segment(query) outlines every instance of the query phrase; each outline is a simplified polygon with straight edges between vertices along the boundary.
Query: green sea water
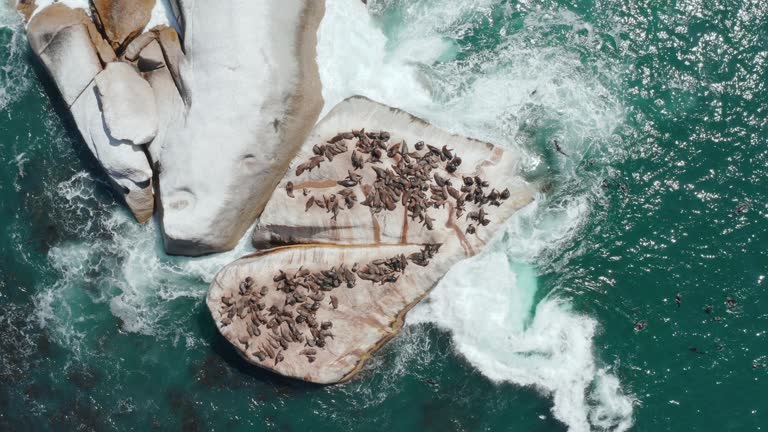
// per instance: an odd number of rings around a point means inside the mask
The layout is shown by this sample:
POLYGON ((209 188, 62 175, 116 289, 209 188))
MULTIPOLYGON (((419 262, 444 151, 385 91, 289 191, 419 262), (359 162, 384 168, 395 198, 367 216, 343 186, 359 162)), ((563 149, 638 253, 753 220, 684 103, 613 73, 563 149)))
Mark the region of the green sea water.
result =
POLYGON ((358 378, 343 386, 319 387, 280 378, 245 364, 217 331, 202 300, 217 269, 248 251, 247 239, 232 253, 196 259, 165 256, 156 225, 138 226, 115 197, 80 138, 49 78, 31 55, 19 19, 3 4, 0 8, 0 428, 4 431, 567 431, 754 431, 768 428, 768 167, 768 2, 757 0, 540 0, 369 0, 369 11, 356 0, 327 0, 328 11, 320 31, 318 53, 327 110, 346 96, 359 93, 415 113, 445 128, 496 142, 521 152, 523 174, 542 191, 534 205, 512 218, 486 253, 453 269, 424 304, 412 311, 403 333, 375 356, 358 378), (554 152, 555 138, 569 156, 554 152))

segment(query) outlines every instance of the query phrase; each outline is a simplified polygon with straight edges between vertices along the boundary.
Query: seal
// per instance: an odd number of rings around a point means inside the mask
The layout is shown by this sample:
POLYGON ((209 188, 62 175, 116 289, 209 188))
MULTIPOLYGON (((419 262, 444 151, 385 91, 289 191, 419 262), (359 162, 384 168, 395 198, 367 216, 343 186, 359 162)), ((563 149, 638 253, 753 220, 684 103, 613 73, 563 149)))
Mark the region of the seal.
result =
POLYGON ((553 144, 555 148, 556 151, 564 156, 568 157, 568 154, 564 152, 564 151, 557 140, 553 140, 553 144))

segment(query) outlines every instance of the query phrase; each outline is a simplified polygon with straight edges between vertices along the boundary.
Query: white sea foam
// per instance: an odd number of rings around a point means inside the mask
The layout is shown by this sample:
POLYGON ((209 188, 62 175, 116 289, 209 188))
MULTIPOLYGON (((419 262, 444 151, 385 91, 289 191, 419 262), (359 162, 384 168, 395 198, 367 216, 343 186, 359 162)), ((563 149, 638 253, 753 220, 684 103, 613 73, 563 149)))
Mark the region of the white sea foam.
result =
POLYGON ((14 26, 18 25, 21 21, 21 17, 19 13, 14 9, 15 0, 0 0, 0 27, 5 27, 14 26))
POLYGON ((559 297, 556 291, 536 303, 537 285, 536 270, 531 263, 561 242, 566 243, 587 215, 582 203, 576 201, 567 208, 551 212, 533 206, 513 217, 504 234, 486 253, 455 266, 435 289, 426 302, 418 306, 408 317, 408 323, 432 322, 451 332, 457 350, 491 380, 533 387, 552 397, 554 403, 553 414, 573 431, 606 430, 625 431, 632 425, 632 399, 622 393, 618 380, 596 364, 593 341, 598 324, 594 319, 573 311, 569 303, 559 297))
POLYGON ((574 311, 557 288, 537 302, 537 270, 554 264, 553 256, 573 239, 591 213, 594 183, 580 173, 579 164, 587 157, 602 165, 623 155, 621 143, 614 134, 621 125, 624 111, 606 84, 614 74, 609 65, 595 64, 599 74, 582 64, 580 57, 563 46, 529 43, 549 26, 571 26, 574 32, 590 27, 571 13, 533 13, 526 21, 526 30, 506 37, 493 51, 476 52, 461 61, 451 61, 457 50, 450 38, 458 38, 470 28, 473 17, 487 17, 494 1, 461 0, 446 7, 439 2, 371 1, 371 9, 378 13, 395 6, 404 24, 390 32, 390 40, 376 26, 358 1, 330 2, 320 35, 319 56, 327 110, 346 96, 362 94, 405 109, 453 131, 487 139, 516 148, 525 155, 529 175, 545 174, 549 182, 555 184, 555 190, 538 198, 538 203, 517 214, 486 254, 455 266, 425 302, 409 314, 408 323, 432 322, 451 332, 456 350, 490 379, 534 387, 554 398, 553 414, 573 431, 626 430, 632 425, 632 399, 623 393, 617 378, 598 365, 592 340, 599 325, 594 319, 574 311), (547 159, 551 138, 561 141, 571 157, 564 161, 547 159), (350 32, 361 37, 339 48, 350 32))
POLYGON ((29 76, 31 72, 25 60, 27 42, 22 30, 22 18, 12 5, 4 0, 0 0, 0 39, 0 54, 3 54, 0 58, 0 112, 4 111, 9 104, 25 93, 29 86, 29 76))
POLYGON ((52 329, 55 337, 75 350, 83 348, 84 329, 92 322, 98 322, 99 318, 84 311, 92 304, 107 304, 113 315, 121 320, 122 330, 196 344, 191 332, 179 327, 175 323, 194 311, 180 312, 175 301, 181 299, 201 301, 213 277, 220 268, 250 251, 249 236, 244 237, 235 249, 227 253, 194 259, 168 256, 163 251, 161 239, 156 224, 138 225, 124 208, 95 210, 98 204, 94 195, 96 188, 104 187, 88 173, 81 172, 59 185, 53 192, 64 200, 63 207, 80 221, 91 221, 81 226, 67 226, 68 230, 78 233, 83 240, 61 243, 49 251, 49 261, 59 272, 60 278, 53 286, 43 289, 37 297, 38 315, 41 324, 52 329))

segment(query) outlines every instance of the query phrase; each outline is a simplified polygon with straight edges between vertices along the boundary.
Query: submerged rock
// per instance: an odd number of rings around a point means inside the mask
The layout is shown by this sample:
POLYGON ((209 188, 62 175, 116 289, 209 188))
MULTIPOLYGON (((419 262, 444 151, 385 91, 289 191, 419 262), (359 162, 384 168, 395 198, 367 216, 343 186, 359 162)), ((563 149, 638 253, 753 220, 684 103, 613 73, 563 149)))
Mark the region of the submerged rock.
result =
POLYGON ((247 361, 289 377, 325 384, 347 381, 359 371, 367 359, 400 331, 406 313, 419 302, 457 261, 480 253, 501 225, 518 210, 532 202, 534 190, 519 177, 519 156, 490 144, 450 134, 404 112, 356 96, 339 104, 316 126, 267 205, 253 236, 256 247, 277 247, 238 260, 223 269, 213 281, 206 302, 219 329, 247 361))

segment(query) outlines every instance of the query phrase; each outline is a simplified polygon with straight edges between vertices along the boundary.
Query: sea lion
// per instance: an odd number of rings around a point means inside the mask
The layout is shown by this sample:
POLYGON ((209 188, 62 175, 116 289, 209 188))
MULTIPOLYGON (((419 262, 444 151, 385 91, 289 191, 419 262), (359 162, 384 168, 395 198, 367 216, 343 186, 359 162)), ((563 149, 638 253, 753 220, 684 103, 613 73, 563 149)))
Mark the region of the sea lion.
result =
POLYGON ((677 305, 678 309, 681 305, 681 294, 679 293, 678 292, 675 296, 675 301, 677 305))
POLYGON ((247 348, 248 347, 249 339, 249 338, 245 336, 242 336, 238 338, 238 342, 242 344, 247 348))
POLYGON ((730 297, 727 297, 726 299, 726 303, 729 309, 730 309, 736 306, 737 303, 736 300, 730 297))
POLYGON ((636 323, 634 327, 635 331, 639 332, 640 331, 644 330, 647 326, 648 323, 647 320, 641 320, 636 323))
POLYGON ((559 143, 558 140, 553 140, 553 144, 557 152, 567 157, 568 157, 568 154, 565 153, 559 143))

